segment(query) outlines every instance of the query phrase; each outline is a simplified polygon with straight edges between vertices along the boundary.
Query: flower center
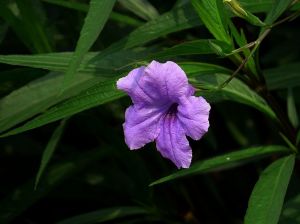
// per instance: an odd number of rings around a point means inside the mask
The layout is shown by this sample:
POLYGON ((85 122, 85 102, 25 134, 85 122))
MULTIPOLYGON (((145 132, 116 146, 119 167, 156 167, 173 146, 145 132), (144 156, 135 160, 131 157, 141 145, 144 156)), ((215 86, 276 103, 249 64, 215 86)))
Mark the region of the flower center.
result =
POLYGON ((172 115, 177 113, 177 109, 178 105, 177 103, 173 103, 169 108, 167 114, 168 114, 172 115))

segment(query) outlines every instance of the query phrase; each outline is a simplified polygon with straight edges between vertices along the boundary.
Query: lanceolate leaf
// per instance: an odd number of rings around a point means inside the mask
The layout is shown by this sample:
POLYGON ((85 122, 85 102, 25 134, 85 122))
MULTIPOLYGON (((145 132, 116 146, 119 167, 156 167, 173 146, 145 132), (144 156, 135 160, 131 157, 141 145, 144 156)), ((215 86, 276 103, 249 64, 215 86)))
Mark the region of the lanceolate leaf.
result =
POLYGON ((225 18, 223 5, 221 1, 217 0, 192 0, 192 4, 202 21, 208 29, 214 36, 217 40, 223 41, 228 44, 232 43, 231 42, 227 27, 227 22, 225 18))
POLYGON ((255 186, 253 190, 249 201, 248 206, 247 212, 245 218, 245 224, 277 224, 279 219, 284 199, 291 175, 293 171, 295 159, 295 155, 290 155, 277 160, 274 162, 264 170, 255 186))
POLYGON ((103 223, 104 222, 116 220, 116 219, 130 216, 143 215, 147 214, 148 212, 144 209, 140 207, 126 206, 128 207, 123 206, 125 207, 118 207, 108 208, 79 215, 59 222, 56 224, 75 224, 73 223, 80 224, 103 223))
POLYGON ((55 130, 48 143, 43 153, 40 166, 36 177, 35 184, 34 188, 36 189, 42 175, 46 167, 51 159, 54 152, 59 142, 61 137, 66 123, 66 119, 65 118, 55 130))
POLYGON ((96 40, 103 28, 108 18, 113 6, 114 6, 115 0, 91 0, 89 10, 86 17, 82 30, 81 30, 79 39, 77 43, 75 51, 70 61, 68 69, 66 72, 63 84, 63 91, 69 85, 76 73, 84 56, 88 51, 96 40))
POLYGON ((271 8, 265 20, 265 23, 270 25, 277 20, 277 19, 287 8, 293 1, 294 0, 274 0, 271 8))
POLYGON ((61 103, 54 107, 50 109, 41 115, 26 123, 22 126, 13 130, 1 136, 3 137, 19 133, 39 127, 46 124, 69 116, 78 113, 82 111, 105 103, 119 98, 123 96, 124 94, 115 88, 115 80, 107 82, 100 83, 85 91, 81 94, 61 103))
POLYGON ((262 97, 260 97, 257 93, 252 90, 245 84, 241 81, 237 79, 233 79, 230 83, 223 88, 220 88, 220 85, 228 79, 229 75, 219 74, 215 74, 213 75, 202 75, 190 77, 190 81, 191 81, 193 85, 201 90, 201 95, 204 95, 210 101, 229 100, 234 101, 248 105, 253 107, 259 110, 267 115, 271 118, 277 120, 276 116, 275 114, 262 97))
POLYGON ((184 169, 176 172, 170 175, 157 180, 151 183, 150 186, 156 185, 176 179, 193 175, 196 175, 216 171, 214 170, 226 169, 240 165, 244 164, 253 160, 256 160, 266 156, 275 154, 276 153, 288 153, 289 149, 285 147, 281 146, 276 146, 266 146, 256 147, 244 149, 219 156, 209 159, 195 162, 189 169, 184 169))

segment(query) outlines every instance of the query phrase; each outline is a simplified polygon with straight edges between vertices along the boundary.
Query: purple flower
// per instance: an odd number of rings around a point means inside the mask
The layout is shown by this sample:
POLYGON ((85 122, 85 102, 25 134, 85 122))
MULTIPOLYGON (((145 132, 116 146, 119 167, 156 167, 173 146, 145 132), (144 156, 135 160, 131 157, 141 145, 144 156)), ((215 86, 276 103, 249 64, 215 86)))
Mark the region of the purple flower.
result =
POLYGON ((204 98, 193 96, 195 89, 189 84, 185 73, 176 63, 169 61, 165 63, 160 63, 156 61, 152 61, 147 67, 143 66, 133 70, 125 77, 118 80, 117 84, 117 88, 126 92, 132 99, 133 105, 127 108, 125 115, 125 122, 123 125, 125 136, 125 141, 131 150, 138 149, 142 147, 149 142, 156 141, 157 148, 163 157, 170 159, 178 168, 187 168, 191 165, 192 151, 187 140, 186 135, 195 140, 199 140, 207 131, 209 126, 209 116, 210 106, 204 98))

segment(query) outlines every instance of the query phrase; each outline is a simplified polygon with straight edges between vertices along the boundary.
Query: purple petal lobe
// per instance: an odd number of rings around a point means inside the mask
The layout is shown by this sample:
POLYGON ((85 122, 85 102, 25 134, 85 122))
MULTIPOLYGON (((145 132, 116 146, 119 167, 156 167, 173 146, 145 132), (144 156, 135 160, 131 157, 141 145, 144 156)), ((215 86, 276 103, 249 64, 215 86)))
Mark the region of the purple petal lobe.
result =
POLYGON ((117 82, 117 88, 124 91, 128 93, 128 94, 131 98, 134 104, 154 104, 156 99, 153 98, 151 92, 148 91, 142 83, 142 80, 145 75, 144 71, 145 67, 143 66, 132 70, 126 77, 120 78, 117 82))
POLYGON ((156 140, 156 145, 158 150, 162 156, 169 159, 179 168, 187 168, 190 166, 192 157, 192 151, 189 145, 189 143, 185 135, 185 131, 181 125, 175 114, 166 114, 166 116, 160 120, 160 132, 156 140))
POLYGON ((127 108, 125 115, 125 122, 123 126, 125 137, 125 141, 130 149, 137 149, 154 140, 158 136, 159 130, 159 126, 158 126, 160 118, 162 117, 164 113, 163 109, 159 108, 143 107, 138 107, 136 104, 127 108))
POLYGON ((147 90, 153 94, 155 98, 159 100, 159 103, 165 104, 167 102, 176 102, 182 95, 186 95, 192 93, 192 91, 188 83, 188 80, 184 72, 176 63, 169 61, 165 63, 160 63, 156 61, 152 61, 145 69, 146 76, 143 77, 142 84, 147 90))
POLYGON ((203 97, 199 97, 191 96, 189 97, 182 97, 179 105, 177 109, 177 116, 184 129, 186 134, 195 140, 199 140, 208 130, 209 126, 209 116, 210 106, 203 97))

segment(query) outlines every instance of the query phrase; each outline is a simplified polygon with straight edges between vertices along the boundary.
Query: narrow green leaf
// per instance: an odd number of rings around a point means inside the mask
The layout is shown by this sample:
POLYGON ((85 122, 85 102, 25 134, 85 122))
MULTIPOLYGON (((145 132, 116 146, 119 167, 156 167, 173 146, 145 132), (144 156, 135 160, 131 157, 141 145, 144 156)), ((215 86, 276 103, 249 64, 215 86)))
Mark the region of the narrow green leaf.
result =
POLYGON ((78 70, 82 59, 94 43, 102 30, 110 14, 116 0, 91 0, 89 10, 85 19, 85 21, 81 31, 79 39, 77 43, 75 51, 70 61, 68 69, 66 72, 63 83, 63 89, 64 91, 69 84, 73 81, 74 77, 78 70))
POLYGON ((300 206, 300 194, 299 194, 294 197, 286 202, 283 207, 281 216, 279 222, 279 224, 299 224, 300 222, 300 212, 299 214, 300 206))
POLYGON ((108 208, 83 214, 70 218, 64 220, 57 223, 58 224, 86 224, 97 223, 101 223, 109 221, 113 221, 117 219, 130 216, 143 215, 147 214, 148 212, 144 209, 140 207, 129 206, 123 207, 116 207, 108 208))
POLYGON ((252 90, 244 83, 238 79, 234 79, 227 85, 223 89, 218 87, 227 80, 229 76, 224 74, 215 74, 213 75, 196 75, 192 77, 190 75, 189 79, 193 85, 200 90, 202 90, 199 94, 203 95, 210 101, 229 100, 245 104, 253 107, 254 108, 259 110, 267 115, 272 119, 277 120, 276 116, 272 109, 268 105, 265 100, 252 90))
POLYGON ((292 88, 288 88, 287 103, 287 111, 288 117, 292 125, 296 128, 298 127, 299 121, 297 112, 295 102, 292 88))
POLYGON ((278 19, 280 15, 284 12, 293 1, 294 0, 274 0, 270 11, 269 11, 265 20, 265 23, 270 25, 278 19))
POLYGON ((267 85, 270 90, 281 89, 292 88, 298 86, 300 86, 299 71, 300 67, 300 63, 294 63, 290 64, 285 64, 275 68, 268 69, 264 71, 264 75, 267 83, 267 85))
POLYGON ((239 17, 244 19, 250 23, 257 26, 264 26, 267 25, 260 20, 260 19, 250 12, 248 11, 240 5, 239 1, 235 0, 223 0, 223 1, 233 13, 239 17))
POLYGON ((248 203, 248 208, 245 217, 245 224, 277 224, 279 219, 284 199, 291 175, 293 171, 295 159, 295 155, 290 155, 277 160, 274 162, 265 169, 262 173, 251 194, 250 199, 248 203))
MULTIPOLYGON (((46 2, 55 5, 83 12, 88 12, 89 6, 88 4, 77 2, 72 2, 68 0, 43 0, 41 1, 46 2)), ((112 11, 109 17, 109 19, 114 20, 120 23, 122 23, 133 26, 139 26, 143 24, 143 22, 139 20, 121 13, 115 12, 112 11)))
POLYGON ((212 33, 214 37, 218 40, 223 41, 229 45, 231 44, 231 40, 229 34, 227 24, 227 19, 225 16, 224 12, 224 8, 222 2, 218 0, 192 0, 191 2, 202 21, 210 32, 212 33))
POLYGON ((121 3, 123 7, 127 8, 129 10, 133 13, 141 18, 142 18, 147 21, 151 20, 159 16, 159 14, 158 12, 152 4, 146 0, 119 0, 119 3, 121 3))
POLYGON ((51 108, 41 115, 29 121, 22 126, 18 128, 12 130, 5 134, 0 136, 0 137, 4 137, 16 134, 39 127, 48 123, 53 122, 91 108, 119 98, 125 95, 122 92, 117 90, 115 86, 116 81, 102 82, 95 85, 89 89, 80 94, 65 101, 51 108))
POLYGON ((54 152, 59 142, 61 137, 67 120, 65 118, 55 130, 52 135, 43 153, 40 166, 37 174, 35 182, 34 189, 36 189, 40 180, 40 179, 44 172, 48 164, 51 159, 54 152))
POLYGON ((48 108, 58 103, 59 102, 77 94, 86 89, 89 88, 97 83, 103 79, 100 77, 96 77, 93 75, 80 72, 76 80, 68 89, 62 97, 58 98, 57 95, 60 89, 60 85, 63 79, 63 75, 56 73, 49 73, 49 74, 28 84, 21 88, 14 91, 10 94, 0 100, 0 132, 2 132, 25 120, 30 118, 35 115, 44 111, 48 108))
POLYGON ((283 146, 270 145, 272 146, 263 146, 244 149, 219 156, 214 157, 206 160, 200 161, 195 162, 189 169, 184 169, 176 172, 172 174, 157 180, 151 183, 150 186, 156 185, 176 179, 193 175, 204 174, 202 173, 212 172, 216 170, 221 170, 230 168, 245 164, 245 163, 265 157, 271 155, 281 153, 287 153, 291 150, 283 146))
POLYGON ((32 52, 39 53, 52 52, 51 42, 45 28, 45 16, 40 16, 45 14, 42 10, 38 2, 31 0, 25 3, 25 2, 20 0, 16 0, 16 4, 17 10, 13 10, 10 6, 8 1, 2 3, 0 9, 0 15, 10 26, 20 39, 32 52))
POLYGON ((217 52, 212 48, 212 44, 215 44, 221 48, 221 53, 226 54, 224 53, 229 53, 230 50, 228 45, 226 43, 211 39, 213 40, 202 39, 204 40, 198 40, 186 42, 166 49, 161 52, 157 53, 156 53, 151 57, 156 58, 168 58, 174 56, 184 55, 201 54, 213 54, 217 52))

